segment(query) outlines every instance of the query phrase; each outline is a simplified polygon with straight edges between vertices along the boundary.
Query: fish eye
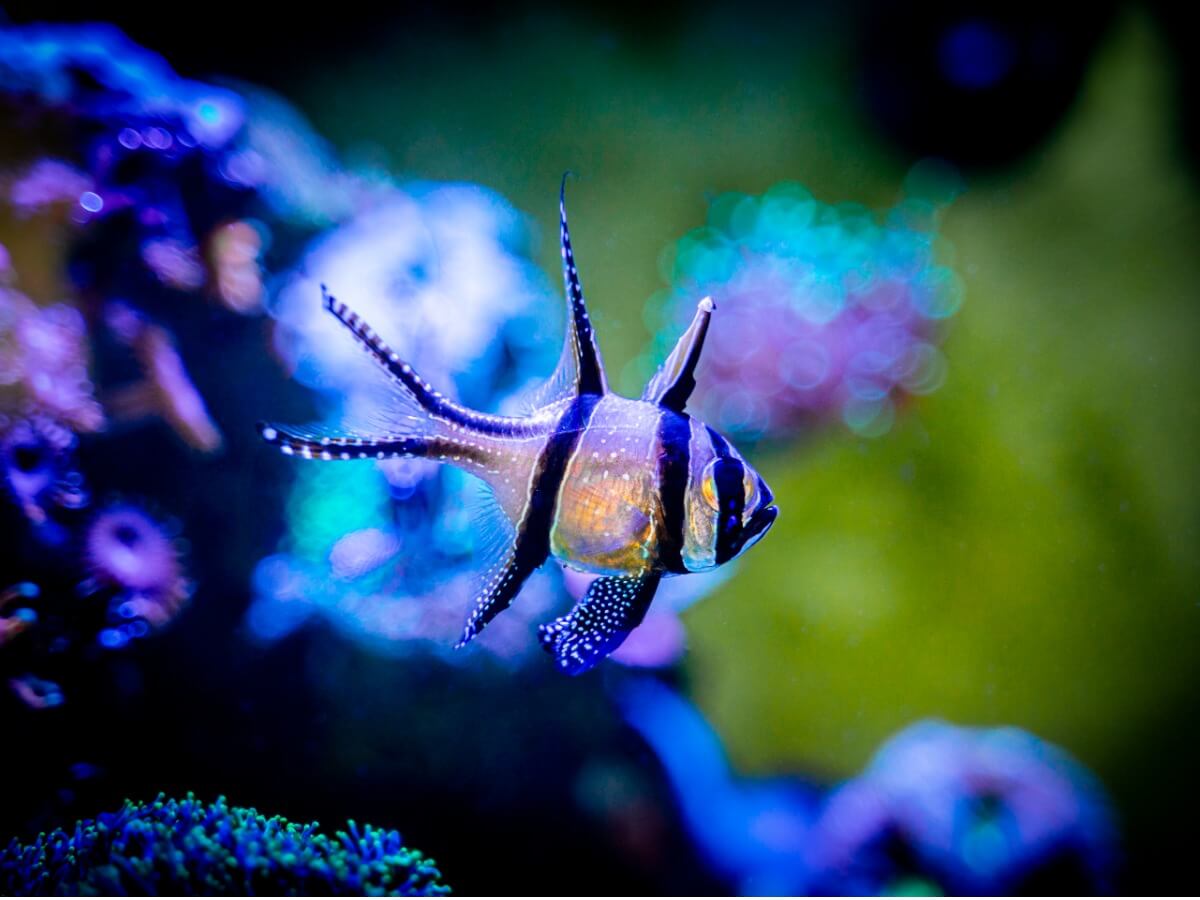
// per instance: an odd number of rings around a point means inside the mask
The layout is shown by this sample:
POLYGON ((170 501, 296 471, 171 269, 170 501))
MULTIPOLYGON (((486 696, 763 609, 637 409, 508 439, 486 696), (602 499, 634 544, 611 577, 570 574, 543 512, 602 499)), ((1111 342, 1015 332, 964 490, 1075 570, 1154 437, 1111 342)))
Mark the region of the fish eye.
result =
POLYGON ((701 483, 701 493, 705 501, 714 511, 719 509, 719 501, 716 484, 715 467, 718 460, 713 460, 707 464, 703 472, 701 483))
POLYGON ((744 470, 745 508, 746 512, 750 513, 755 511, 759 500, 759 494, 758 479, 747 466, 744 470))

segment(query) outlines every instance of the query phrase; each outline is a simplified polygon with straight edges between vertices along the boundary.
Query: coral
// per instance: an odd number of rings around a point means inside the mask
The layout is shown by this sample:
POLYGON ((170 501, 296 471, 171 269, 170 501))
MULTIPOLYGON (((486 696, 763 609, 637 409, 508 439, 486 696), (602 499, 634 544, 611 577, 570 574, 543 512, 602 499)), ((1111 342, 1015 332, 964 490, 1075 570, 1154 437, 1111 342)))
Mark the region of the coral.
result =
POLYGON ((182 290, 196 290, 205 280, 199 247, 222 218, 235 215, 253 195, 255 185, 239 178, 240 170, 227 164, 238 150, 245 121, 243 103, 233 91, 179 77, 161 57, 135 44, 111 25, 34 25, 0 29, 0 95, 22 112, 21 125, 28 129, 44 118, 68 122, 69 160, 46 158, 34 161, 10 186, 9 201, 25 216, 51 205, 68 204, 73 224, 100 229, 87 240, 98 247, 76 274, 83 287, 110 293, 117 273, 102 256, 116 246, 137 248, 147 268, 165 285, 182 290))
POLYGON ((109 503, 94 511, 75 511, 68 516, 61 507, 49 507, 55 517, 32 535, 44 545, 44 552, 27 553, 18 566, 26 580, 0 592, 0 676, 7 676, 10 689, 26 705, 37 709, 60 705, 67 695, 66 682, 74 684, 86 664, 163 629, 178 616, 191 596, 191 585, 185 574, 182 551, 173 525, 165 524, 131 501, 109 503))
POLYGON ((144 376, 142 380, 113 391, 108 398, 109 413, 116 420, 136 420, 146 416, 157 415, 167 422, 183 440, 196 449, 207 452, 216 451, 222 444, 222 436, 186 369, 169 330, 151 322, 127 304, 113 302, 106 305, 105 321, 114 337, 130 349, 144 376))
POLYGON ((129 504, 113 504, 97 512, 88 526, 83 539, 84 564, 89 576, 82 589, 86 593, 109 593, 109 627, 100 633, 100 642, 108 647, 121 646, 133 637, 141 636, 153 628, 161 627, 178 615, 190 594, 190 586, 183 573, 180 550, 170 533, 157 521, 140 508, 129 504))
POLYGON ((1088 894, 1112 892, 1116 851, 1115 828, 1106 798, 1090 774, 1061 750, 1018 728, 964 728, 937 721, 922 721, 907 728, 883 745, 862 774, 831 794, 819 819, 814 852, 814 885, 819 892, 851 894, 935 889, 952 894, 1088 894))
MULTIPOLYGON (((188 141, 214 147, 226 142, 242 124, 241 103, 231 91, 180 78, 160 56, 135 44, 114 26, 99 24, 70 25, 40 24, 0 29, 0 91, 32 102, 41 107, 64 111, 70 118, 108 122, 142 120, 173 124, 188 141)), ((169 135, 150 134, 145 138, 156 144, 171 140, 169 135)), ((134 143, 134 138, 127 135, 125 143, 134 143)))
POLYGON ((405 846, 398 833, 349 822, 346 829, 330 835, 318 831, 318 824, 297 825, 279 817, 266 817, 251 809, 228 805, 223 797, 208 805, 189 795, 181 801, 160 796, 151 803, 127 802, 120 811, 77 823, 73 829, 42 834, 29 845, 14 840, 0 855, 0 893, 23 895, 59 894, 233 896, 241 895, 434 896, 450 893, 433 862, 405 846))
MULTIPOLYGON (((161 416, 193 447, 210 453, 223 444, 168 330, 172 295, 205 293, 236 314, 259 312, 262 298, 261 260, 266 227, 253 221, 261 178, 270 179, 277 170, 269 164, 251 167, 241 164, 248 150, 244 103, 234 91, 179 77, 162 58, 132 42, 111 25, 83 25, 36 25, 0 28, 0 101, 20 130, 47 133, 41 143, 55 146, 55 154, 24 161, 16 172, 0 181, 0 190, 19 218, 44 217, 61 228, 75 294, 70 303, 40 311, 0 308, 0 339, 9 320, 25 328, 59 326, 52 348, 74 352, 76 364, 53 366, 54 380, 35 377, 48 370, 40 358, 30 358, 28 339, 17 346, 26 352, 10 365, 0 340, 0 389, 17 382, 27 393, 36 385, 40 404, 74 403, 59 419, 78 431, 95 430, 103 421, 86 380, 88 343, 100 346, 110 328, 143 367, 146 380, 114 394, 119 419, 161 416), (131 316, 113 307, 132 308, 142 323, 133 336, 113 323, 131 316), (98 327, 89 335, 84 319, 98 327)), ((12 307, 16 301, 4 296, 0 307, 12 307)))
POLYGON ((92 191, 93 183, 91 178, 64 162, 49 158, 43 158, 34 162, 28 169, 14 179, 8 189, 8 198, 18 216, 25 217, 45 212, 48 208, 58 205, 72 206, 80 202, 84 194, 92 191))
POLYGON ((695 844, 711 865, 744 893, 869 895, 919 893, 1006 895, 1016 893, 1107 893, 1113 889, 1117 834, 1105 796, 1090 774, 1059 749, 1017 728, 968 729, 934 721, 916 722, 883 745, 864 772, 821 798, 811 785, 798 779, 744 779, 731 772, 718 736, 688 701, 655 680, 637 677, 619 685, 616 698, 626 721, 646 740, 665 770, 695 844))
POLYGON ((0 286, 0 414, 19 417, 40 416, 57 421, 77 432, 95 431, 103 425, 103 415, 95 397, 88 371, 90 363, 89 338, 83 317, 77 309, 63 303, 41 308, 15 289, 0 286))
MULTIPOLYGON (((862 206, 823 204, 797 183, 782 183, 758 197, 734 194, 720 196, 711 206, 707 225, 682 237, 675 246, 670 288, 653 298, 650 311, 666 320, 665 335, 689 318, 699 297, 711 294, 722 313, 722 327, 714 330, 698 375, 701 415, 723 428, 749 437, 786 438, 826 418, 839 418, 856 433, 874 437, 889 430, 897 405, 905 396, 932 393, 944 380, 946 364, 938 348, 943 322, 961 305, 962 287, 953 272, 935 262, 937 205, 922 196, 909 196, 882 219, 862 206)), ((909 182, 942 200, 950 192, 944 176, 935 191, 921 170, 909 182)), ((647 358, 659 358, 663 348, 657 348, 647 358)))
POLYGON ((12 420, 0 413, 0 486, 7 497, 23 514, 28 522, 40 530, 36 533, 53 541, 56 537, 54 528, 40 529, 53 520, 56 513, 85 507, 89 500, 80 475, 76 470, 74 459, 75 437, 71 431, 51 420, 40 417, 12 420))
POLYGON ((0 647, 25 632, 37 622, 37 614, 25 604, 38 597, 39 591, 36 585, 29 583, 21 583, 0 591, 0 647))

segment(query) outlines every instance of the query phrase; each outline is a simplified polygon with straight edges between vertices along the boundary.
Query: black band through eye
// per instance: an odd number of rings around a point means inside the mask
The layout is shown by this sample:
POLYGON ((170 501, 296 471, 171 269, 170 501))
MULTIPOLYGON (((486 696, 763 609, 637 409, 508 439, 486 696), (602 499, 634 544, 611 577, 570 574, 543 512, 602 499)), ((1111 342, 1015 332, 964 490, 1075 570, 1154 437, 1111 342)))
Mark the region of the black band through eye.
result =
POLYGON ((718 501, 718 508, 716 562, 719 565, 734 557, 739 547, 745 501, 744 466, 737 460, 730 458, 721 458, 716 461, 713 471, 718 501))

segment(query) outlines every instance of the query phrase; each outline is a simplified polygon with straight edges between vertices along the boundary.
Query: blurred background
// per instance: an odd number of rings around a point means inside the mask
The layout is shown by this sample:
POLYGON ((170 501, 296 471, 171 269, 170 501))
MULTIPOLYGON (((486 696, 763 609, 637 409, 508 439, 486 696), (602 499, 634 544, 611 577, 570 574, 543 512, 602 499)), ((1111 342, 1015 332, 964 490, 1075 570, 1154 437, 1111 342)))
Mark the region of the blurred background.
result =
MULTIPOLYGON (((1189 856, 1200 744, 1200 406, 1197 76, 1173 11, 1160 4, 1097 4, 1085 16, 1019 4, 781 6, 699 2, 632 9, 398 4, 384 17, 349 7, 262 24, 231 3, 168 19, 110 10, 109 51, 161 55, 169 69, 101 64, 75 32, 36 37, 27 24, 93 22, 82 4, 7 4, 0 116, 6 332, 17 347, 26 320, 60 337, 45 371, 76 374, 50 398, 35 376, 36 339, 4 358, 6 501, 0 568, 5 790, 0 837, 25 836, 158 792, 199 794, 329 825, 350 818, 400 829, 462 893, 711 893, 744 890, 888 890, 893 875, 853 882, 824 849, 837 788, 888 762, 876 752, 905 727, 930 718, 969 727, 1015 726, 1045 742, 1028 751, 1077 793, 1052 826, 1085 862, 1087 889, 1172 893, 1196 888, 1189 856), (302 465, 260 445, 256 420, 309 421, 369 400, 313 299, 325 279, 430 377, 480 408, 500 409, 552 368, 561 334, 555 189, 568 168, 574 249, 613 383, 635 397, 703 290, 732 298, 712 328, 735 335, 701 375, 698 396, 712 419, 740 438, 778 498, 780 522, 725 578, 679 588, 626 655, 577 680, 560 677, 536 647, 535 627, 577 587, 549 570, 484 650, 448 651, 469 605, 471 484, 418 467, 302 465), (140 535, 146 585, 103 553, 131 530, 140 535), (898 292, 888 307, 850 285, 857 276, 898 292), (825 313, 798 313, 814 285, 834 293, 825 313), (691 724, 675 742, 655 739, 672 714, 691 724), (697 804, 715 778, 738 802, 697 804)), ((1025 881, 958 881, 922 850, 927 833, 896 812, 885 830, 912 845, 884 855, 928 890, 1019 889, 1025 881)), ((1053 819, 1045 802, 1013 814, 1053 819)))

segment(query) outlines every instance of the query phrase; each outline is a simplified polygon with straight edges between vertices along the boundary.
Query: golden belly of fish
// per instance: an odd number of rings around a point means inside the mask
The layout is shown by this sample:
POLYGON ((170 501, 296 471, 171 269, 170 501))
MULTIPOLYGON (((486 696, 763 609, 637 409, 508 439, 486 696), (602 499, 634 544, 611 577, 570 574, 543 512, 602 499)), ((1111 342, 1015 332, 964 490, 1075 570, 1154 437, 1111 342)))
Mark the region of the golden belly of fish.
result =
POLYGON ((604 397, 569 466, 560 489, 559 511, 549 539, 552 556, 572 568, 603 575, 635 575, 647 572, 655 562, 658 529, 661 517, 658 483, 658 455, 655 412, 646 404, 614 396, 604 397))

